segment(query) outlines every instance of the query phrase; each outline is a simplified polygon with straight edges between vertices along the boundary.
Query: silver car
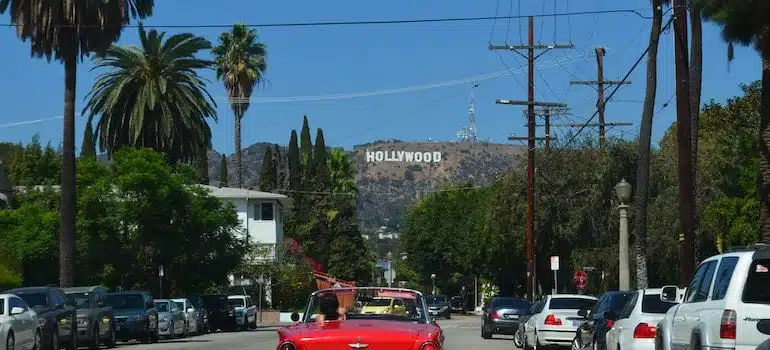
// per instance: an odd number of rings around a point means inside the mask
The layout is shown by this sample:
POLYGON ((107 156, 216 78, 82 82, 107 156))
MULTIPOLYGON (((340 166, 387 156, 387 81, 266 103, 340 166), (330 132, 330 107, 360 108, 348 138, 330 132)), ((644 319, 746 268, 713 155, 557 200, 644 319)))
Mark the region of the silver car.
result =
POLYGON ((176 305, 179 309, 183 310, 185 317, 185 334, 192 333, 196 335, 198 334, 198 312, 193 305, 189 299, 185 298, 176 298, 172 300, 176 305))
POLYGON ((185 315, 175 302, 167 299, 156 299, 155 304, 158 314, 158 334, 161 336, 173 338, 178 336, 182 337, 186 336, 185 330, 186 320, 185 315))

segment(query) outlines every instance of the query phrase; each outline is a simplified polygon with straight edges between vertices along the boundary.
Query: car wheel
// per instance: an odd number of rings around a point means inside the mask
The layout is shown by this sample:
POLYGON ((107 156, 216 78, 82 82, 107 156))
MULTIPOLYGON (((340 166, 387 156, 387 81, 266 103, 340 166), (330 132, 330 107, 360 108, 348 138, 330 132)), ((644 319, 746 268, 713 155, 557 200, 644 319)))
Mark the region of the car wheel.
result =
POLYGON ((156 321, 154 332, 151 333, 150 338, 150 342, 153 343, 158 343, 159 341, 159 331, 157 322, 156 321))
POLYGON ((58 350, 60 347, 60 342, 59 338, 58 329, 55 329, 52 335, 51 340, 50 349, 54 349, 58 350))
POLYGON ((516 347, 517 348, 524 348, 524 339, 523 332, 519 329, 518 328, 516 332, 514 335, 514 344, 516 347))
POLYGON ((253 322, 250 323, 250 327, 253 329, 256 329, 258 325, 257 324, 257 317, 255 314, 253 322))
POLYGON ((492 338, 493 335, 491 331, 487 331, 486 326, 486 325, 482 325, 481 330, 481 337, 484 339, 488 339, 492 338))
POLYGON ((110 326, 110 328, 108 336, 104 343, 107 348, 113 348, 116 346, 117 342, 116 334, 114 326, 110 326))
POLYGON ((571 347, 571 350, 582 350, 582 346, 579 343, 579 341, 577 337, 573 340, 571 347))
POLYGON ((189 323, 185 322, 183 325, 183 332, 182 337, 184 337, 185 338, 189 336, 189 323))
POLYGON ((33 341, 33 350, 41 350, 42 348, 42 338, 40 330, 36 330, 33 341))
POLYGON ((6 349, 10 350, 14 350, 15 348, 15 338, 13 333, 11 332, 9 332, 9 333, 6 340, 6 349))
POLYGON ((95 325, 92 330, 92 337, 89 343, 88 348, 92 350, 94 350, 99 349, 100 343, 100 334, 98 325, 95 325))

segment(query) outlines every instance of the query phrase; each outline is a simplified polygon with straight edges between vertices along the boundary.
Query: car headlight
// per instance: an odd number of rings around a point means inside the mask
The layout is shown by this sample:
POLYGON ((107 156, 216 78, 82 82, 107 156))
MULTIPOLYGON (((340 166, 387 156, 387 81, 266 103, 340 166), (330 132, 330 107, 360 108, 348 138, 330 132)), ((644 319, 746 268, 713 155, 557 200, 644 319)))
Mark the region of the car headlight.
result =
POLYGON ((89 319, 86 317, 78 317, 77 319, 77 323, 79 327, 81 326, 85 326, 87 327, 89 323, 89 319))
POLYGON ((160 318, 160 322, 164 322, 163 323, 171 321, 169 320, 171 319, 167 316, 164 316, 160 318))
POLYGON ((145 315, 131 315, 133 316, 129 316, 127 320, 129 322, 135 322, 147 320, 147 316, 145 315))

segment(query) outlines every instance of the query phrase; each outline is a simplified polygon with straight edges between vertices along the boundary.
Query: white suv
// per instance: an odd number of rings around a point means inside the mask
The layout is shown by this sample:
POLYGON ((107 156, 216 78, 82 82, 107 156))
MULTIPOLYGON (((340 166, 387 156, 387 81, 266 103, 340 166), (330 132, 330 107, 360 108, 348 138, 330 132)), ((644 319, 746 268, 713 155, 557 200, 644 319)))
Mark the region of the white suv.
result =
MULTIPOLYGON (((726 253, 711 257, 703 261, 698 268, 681 304, 671 308, 658 326, 656 349, 666 350, 683 348, 694 349, 732 349, 741 350, 756 349, 761 345, 766 346, 770 335, 770 245, 758 244, 750 247, 734 249, 726 253)), ((672 287, 665 287, 661 297, 667 301, 675 301, 677 293, 672 287)))

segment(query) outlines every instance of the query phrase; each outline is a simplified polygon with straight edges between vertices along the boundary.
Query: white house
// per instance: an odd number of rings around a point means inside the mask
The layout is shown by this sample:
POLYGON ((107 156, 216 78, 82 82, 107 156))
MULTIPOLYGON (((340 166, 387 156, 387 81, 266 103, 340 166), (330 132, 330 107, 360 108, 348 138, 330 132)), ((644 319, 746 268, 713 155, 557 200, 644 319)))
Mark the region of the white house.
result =
POLYGON ((242 225, 242 229, 245 233, 250 243, 265 246, 269 254, 258 259, 274 260, 277 245, 283 241, 283 220, 291 205, 288 197, 280 194, 236 188, 201 185, 210 191, 212 196, 234 205, 242 225))

